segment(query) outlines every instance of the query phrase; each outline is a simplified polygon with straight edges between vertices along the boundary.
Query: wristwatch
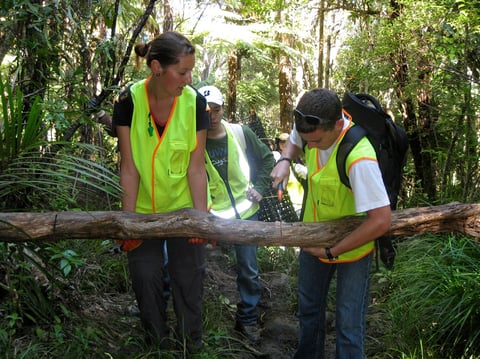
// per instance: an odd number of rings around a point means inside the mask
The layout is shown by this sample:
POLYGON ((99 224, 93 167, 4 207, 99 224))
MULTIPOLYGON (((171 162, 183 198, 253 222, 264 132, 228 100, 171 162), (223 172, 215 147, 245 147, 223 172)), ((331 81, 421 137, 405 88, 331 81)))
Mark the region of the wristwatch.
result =
POLYGON ((328 247, 326 247, 325 250, 327 256, 329 260, 329 261, 333 261, 338 259, 338 256, 333 256, 331 252, 331 249, 328 247))
POLYGON ((291 165, 292 160, 290 158, 286 157, 281 157, 281 159, 280 157, 276 163, 277 163, 277 164, 282 161, 288 161, 291 165))

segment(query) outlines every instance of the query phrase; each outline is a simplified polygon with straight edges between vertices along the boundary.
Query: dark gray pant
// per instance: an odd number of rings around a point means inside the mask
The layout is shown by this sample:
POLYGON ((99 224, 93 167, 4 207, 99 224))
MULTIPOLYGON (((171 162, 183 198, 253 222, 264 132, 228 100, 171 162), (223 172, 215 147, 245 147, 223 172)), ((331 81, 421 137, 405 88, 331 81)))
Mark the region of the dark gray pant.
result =
MULTIPOLYGON (((185 339, 190 347, 195 347, 201 345, 202 335, 202 315, 203 283, 205 275, 205 245, 189 244, 187 238, 172 238, 167 240, 168 260, 168 270, 170 277, 170 285, 174 309, 177 318, 176 335, 181 342, 185 339)), ((145 240, 139 247, 128 253, 129 268, 133 287, 140 311, 141 321, 149 336, 161 343, 169 337, 169 329, 166 314, 166 302, 163 294, 164 288, 164 246, 163 240, 145 240)))

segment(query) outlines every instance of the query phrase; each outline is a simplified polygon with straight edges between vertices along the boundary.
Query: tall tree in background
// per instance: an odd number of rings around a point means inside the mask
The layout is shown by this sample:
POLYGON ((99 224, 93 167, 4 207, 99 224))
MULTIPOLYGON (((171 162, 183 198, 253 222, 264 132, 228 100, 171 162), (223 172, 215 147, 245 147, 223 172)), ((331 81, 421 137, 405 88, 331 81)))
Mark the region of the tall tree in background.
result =
POLYGON ((5 51, 16 57, 17 65, 15 69, 15 80, 24 96, 24 104, 25 113, 29 112, 33 105, 36 96, 44 99, 49 89, 51 79, 54 75, 53 71, 59 67, 62 50, 59 46, 65 25, 61 11, 54 2, 34 0, 28 3, 19 4, 15 7, 16 13, 8 9, 8 21, 1 25, 5 51))
POLYGON ((329 86, 324 82, 324 44, 325 12, 325 0, 319 0, 318 13, 318 33, 319 31, 318 40, 318 72, 317 87, 325 87, 329 86))
MULTIPOLYGON (((130 45, 123 47, 121 42, 116 42, 116 29, 128 32, 119 18, 119 0, 112 7, 112 3, 63 1, 59 2, 23 2, 16 5, 7 24, 17 31, 13 38, 7 36, 8 31, 4 30, 4 22, 0 26, 0 32, 12 41, 8 47, 9 60, 1 69, 1 81, 8 83, 11 90, 0 92, 2 110, 9 115, 1 118, 0 135, 5 137, 5 148, 14 148, 8 144, 19 144, 8 158, 3 157, 7 152, 2 150, 0 154, 2 164, 3 184, 10 183, 11 177, 21 172, 15 184, 24 188, 18 193, 26 199, 13 205, 2 201, 4 205, 19 208, 29 208, 38 196, 33 195, 40 188, 48 194, 52 185, 62 188, 67 187, 67 196, 59 189, 57 197, 62 198, 61 202, 70 205, 78 198, 84 206, 88 201, 95 202, 95 197, 83 190, 88 184, 83 182, 87 177, 92 185, 92 172, 97 171, 96 178, 105 184, 104 175, 107 168, 114 168, 114 157, 106 158, 110 153, 108 142, 104 142, 105 135, 93 120, 92 115, 99 109, 103 100, 113 92, 123 79, 123 75, 134 42, 144 24, 155 1, 151 0, 150 4, 130 38, 130 45), (41 134, 45 137, 27 141, 21 140, 30 133, 41 134), (48 167, 58 166, 61 177, 48 167), (86 162, 81 165, 71 164, 71 159, 86 162), (45 184, 39 187, 36 182, 41 178, 45 184), (7 132, 7 128, 17 128, 14 132, 7 132), (39 162, 43 172, 35 169, 39 162), (32 115, 39 121, 32 122, 32 115), (30 182, 32 176, 36 177, 34 182, 30 182), (26 162, 25 150, 29 156, 26 162), (93 152, 92 148, 103 151, 93 152), (17 104, 13 99, 21 99, 17 104), (107 32, 107 23, 111 33, 107 32), (79 193, 86 196, 77 197, 79 193)), ((53 195, 51 203, 56 203, 53 195)), ((48 205, 49 201, 40 205, 48 205)))
POLYGON ((238 119, 236 118, 237 100, 237 85, 240 77, 241 69, 241 59, 237 47, 230 52, 228 59, 228 82, 226 114, 229 122, 238 122, 238 119))
POLYGON ((93 110, 101 104, 124 80, 123 76, 134 44, 141 30, 148 20, 156 0, 150 0, 146 7, 139 3, 130 3, 125 7, 121 0, 105 2, 92 1, 82 2, 64 0, 59 2, 47 1, 36 1, 24 2, 14 7, 15 12, 10 10, 9 21, 0 25, 0 32, 4 39, 12 39, 8 51, 15 58, 9 64, 9 73, 16 76, 11 79, 20 85, 25 97, 27 110, 34 95, 39 95, 49 113, 48 119, 55 128, 56 137, 71 140, 81 125, 83 130, 78 134, 85 143, 93 142, 91 124, 84 126, 90 119, 93 110), (5 26, 16 31, 13 40, 5 26), (134 27, 129 27, 132 22, 134 27))
MULTIPOLYGON (((278 54, 278 80, 279 108, 280 131, 289 133, 292 127, 293 94, 293 74, 292 63, 289 54, 281 49, 291 47, 292 38, 289 32, 277 32, 277 41, 282 45, 278 54)), ((277 11, 276 22, 282 26, 276 28, 287 28, 282 14, 284 10, 278 9, 277 11)))
POLYGON ((119 0, 78 2, 66 0, 56 2, 35 0, 18 3, 7 1, 0 5, 0 16, 5 20, 0 23, 0 59, 8 53, 14 59, 2 67, 12 83, 23 87, 26 109, 34 94, 43 97, 43 108, 46 112, 45 125, 56 129, 50 133, 54 138, 102 144, 103 134, 93 115, 100 107, 110 111, 113 94, 133 80, 146 74, 130 67, 130 56, 137 39, 146 40, 161 31, 173 29, 183 32, 199 47, 199 59, 209 63, 198 70, 204 72, 193 81, 213 81, 226 93, 229 117, 246 117, 253 107, 273 134, 290 129, 293 98, 305 88, 327 86, 341 93, 344 89, 369 92, 380 97, 407 129, 412 147, 412 167, 409 173, 412 191, 422 191, 422 201, 435 202, 448 198, 470 198, 478 196, 478 104, 479 42, 479 4, 472 0, 423 1, 421 7, 414 0, 351 1, 333 2, 324 0, 244 1, 202 2, 186 0, 182 11, 178 12, 178 3, 152 0, 148 2, 119 0), (211 14, 213 9, 220 10, 222 22, 230 26, 227 31, 221 31, 219 22, 203 17, 211 14), (350 33, 340 55, 329 51, 339 47, 337 34, 346 32, 350 33), (350 10, 350 17, 334 19, 341 10, 350 10), (322 8, 324 17, 323 36, 318 27, 322 8), (183 13, 187 8, 196 14, 183 13))
POLYGON ((411 180, 407 181, 409 193, 417 193, 416 202, 437 203, 452 198, 468 201, 479 196, 478 165, 478 110, 479 102, 474 89, 478 89, 478 83, 472 74, 478 73, 477 61, 473 60, 479 36, 479 25, 478 6, 472 1, 423 2, 421 8, 416 1, 397 2, 393 0, 374 11, 363 12, 366 16, 356 16, 356 30, 339 58, 337 77, 341 78, 349 90, 361 92, 367 91, 380 97, 402 123, 407 130, 411 147, 411 156, 413 168, 410 172, 411 180))
MULTIPOLYGON (((424 52, 426 47, 420 46, 418 49, 418 54, 416 67, 419 71, 417 76, 418 82, 418 90, 417 95, 408 91, 408 87, 411 82, 409 78, 411 75, 411 67, 407 66, 409 62, 407 58, 407 54, 410 42, 408 39, 412 34, 398 31, 395 52, 391 53, 390 57, 394 71, 392 75, 396 84, 395 89, 398 98, 401 105, 403 122, 406 130, 409 135, 410 146, 417 176, 424 191, 429 201, 434 201, 436 192, 434 179, 435 175, 432 165, 432 152, 430 151, 433 147, 432 137, 433 133, 432 128, 436 117, 432 111, 431 97, 429 84, 431 73, 431 66, 424 52)), ((403 6, 395 0, 391 0, 392 9, 390 17, 392 23, 400 21, 403 11, 403 6)), ((419 41, 425 43, 420 33, 419 41)))
POLYGON ((174 20, 173 11, 169 0, 163 0, 163 16, 164 14, 163 31, 165 32, 174 30, 174 20))
POLYGON ((271 62, 276 63, 277 78, 276 78, 278 98, 278 113, 272 113, 273 117, 275 132, 289 132, 293 122, 292 115, 294 92, 297 88, 303 89, 302 84, 296 85, 295 80, 295 67, 301 68, 306 54, 301 52, 309 47, 308 35, 305 40, 301 34, 307 28, 305 33, 309 34, 311 30, 304 18, 304 7, 309 8, 308 1, 298 1, 286 0, 276 1, 272 0, 262 2, 245 0, 241 2, 242 8, 235 8, 242 16, 254 19, 256 24, 262 23, 265 30, 255 33, 260 36, 255 45, 271 57, 271 62), (302 27, 297 26, 300 21, 302 27))
POLYGON ((471 1, 447 1, 442 4, 433 2, 418 10, 414 2, 407 2, 402 5, 392 0, 392 20, 401 51, 391 56, 395 71, 394 76, 398 97, 403 109, 402 113, 405 126, 411 138, 411 147, 417 176, 429 202, 443 201, 450 197, 467 200, 474 191, 469 193, 473 189, 479 187, 478 176, 473 174, 478 172, 478 141, 471 141, 478 136, 479 125, 474 103, 478 101, 472 91, 472 85, 477 88, 472 74, 477 72, 475 61, 469 61, 471 52, 479 38, 478 25, 479 27, 478 5, 471 1), (415 44, 412 51, 412 39, 406 39, 406 34, 410 37, 414 34, 415 44), (400 28, 406 24, 411 29, 406 33, 400 28), (477 28, 477 32, 468 30, 472 27, 477 28), (461 189, 462 193, 454 188, 461 189))

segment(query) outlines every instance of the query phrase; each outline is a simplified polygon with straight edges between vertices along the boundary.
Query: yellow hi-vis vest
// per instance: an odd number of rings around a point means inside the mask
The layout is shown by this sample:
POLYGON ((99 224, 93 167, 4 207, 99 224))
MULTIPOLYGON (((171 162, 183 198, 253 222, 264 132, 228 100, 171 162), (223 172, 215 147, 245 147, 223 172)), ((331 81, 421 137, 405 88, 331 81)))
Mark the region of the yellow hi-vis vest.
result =
POLYGON ((151 116, 148 101, 148 92, 147 85, 149 78, 138 82, 131 86, 131 93, 134 106, 130 135, 133 159, 140 177, 136 206, 136 213, 159 213, 172 211, 185 208, 192 208, 193 204, 187 177, 187 170, 189 165, 191 152, 197 147, 196 134, 196 91, 189 87, 185 87, 181 95, 175 98, 170 114, 161 137, 158 132, 154 120, 151 116))
POLYGON ((301 209, 303 202, 304 190, 302 185, 294 174, 292 169, 290 169, 290 173, 289 178, 287 185, 287 191, 291 201, 296 211, 297 210, 301 210, 301 209))
MULTIPOLYGON (((365 215, 365 213, 356 213, 353 191, 343 184, 339 177, 336 160, 338 145, 348 129, 344 129, 341 134, 326 164, 322 167, 318 161, 318 148, 307 148, 305 152, 306 162, 309 170, 308 183, 308 191, 304 216, 304 222, 321 222, 336 219, 347 216, 358 215, 365 215)), ((376 155, 374 149, 365 136, 353 149, 349 155, 346 162, 347 174, 353 164, 359 160, 366 159, 376 160, 376 155)), ((333 263, 350 262, 355 261, 369 254, 374 248, 374 240, 363 245, 340 255, 336 261, 332 261, 319 259, 327 263, 333 263)))
MULTIPOLYGON (((211 197, 211 204, 210 213, 225 219, 236 219, 236 211, 242 219, 249 218, 259 210, 259 204, 249 201, 246 196, 246 192, 250 184, 250 169, 245 151, 240 144, 240 139, 237 139, 231 126, 241 126, 236 124, 230 124, 222 119, 222 124, 226 130, 228 147, 227 151, 228 157, 228 168, 227 170, 228 182, 235 204, 234 208, 225 183, 206 153, 206 168, 209 180, 209 186, 211 197)), ((244 131, 240 127, 239 131, 244 131)))

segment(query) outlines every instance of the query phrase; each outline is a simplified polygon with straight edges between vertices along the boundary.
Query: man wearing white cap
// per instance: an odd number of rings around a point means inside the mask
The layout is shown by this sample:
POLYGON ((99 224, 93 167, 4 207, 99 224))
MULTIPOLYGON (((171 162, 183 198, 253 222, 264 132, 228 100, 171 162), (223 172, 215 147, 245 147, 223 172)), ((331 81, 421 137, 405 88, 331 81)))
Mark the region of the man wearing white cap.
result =
MULTIPOLYGON (((259 203, 271 185, 270 173, 275 163, 273 156, 270 150, 254 133, 249 127, 229 123, 223 119, 223 96, 219 89, 214 86, 204 86, 198 90, 207 100, 210 110, 210 127, 207 132, 206 155, 206 166, 209 182, 212 204, 210 212, 222 218, 231 219, 258 220, 259 203)), ((241 333, 252 343, 257 343, 260 339, 258 324, 259 311, 257 306, 260 300, 262 290, 259 277, 256 246, 235 244, 235 249, 237 264, 237 285, 240 296, 240 301, 237 305, 236 323, 235 329, 241 333)))

